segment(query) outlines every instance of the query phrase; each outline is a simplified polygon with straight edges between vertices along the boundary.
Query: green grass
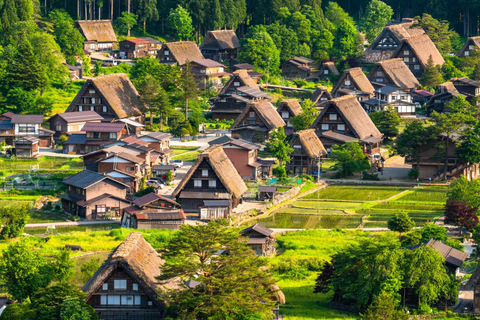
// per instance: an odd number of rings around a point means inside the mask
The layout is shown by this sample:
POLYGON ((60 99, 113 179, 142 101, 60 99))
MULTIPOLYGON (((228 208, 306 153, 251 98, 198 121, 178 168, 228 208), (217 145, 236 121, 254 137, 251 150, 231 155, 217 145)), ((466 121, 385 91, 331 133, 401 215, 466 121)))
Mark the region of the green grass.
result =
POLYGON ((330 214, 323 212, 320 214, 303 214, 297 213, 279 212, 272 216, 257 221, 264 226, 270 228, 302 229, 322 229, 345 228, 357 228, 361 223, 361 216, 357 215, 346 215, 341 212, 330 212, 330 214))
POLYGON ((419 210, 424 211, 439 211, 443 210, 444 206, 445 205, 434 203, 406 203, 398 202, 392 201, 394 202, 382 203, 373 206, 372 209, 386 209, 406 211, 411 211, 409 210, 415 211, 419 210))
POLYGON ((342 202, 324 201, 306 200, 300 199, 301 200, 294 202, 293 206, 297 207, 301 207, 321 209, 335 208, 336 209, 354 209, 362 205, 362 203, 360 202, 342 202))
POLYGON ((68 88, 64 89, 58 86, 53 86, 47 89, 45 93, 47 96, 51 97, 54 102, 51 114, 47 115, 49 116, 53 115, 57 113, 63 113, 76 96, 83 85, 86 81, 73 81, 68 88))
POLYGON ((383 200, 394 196, 398 194, 403 191, 407 190, 407 188, 396 187, 378 186, 342 186, 334 185, 318 191, 316 191, 304 197, 303 199, 318 199, 341 200, 371 201, 374 200, 383 200))
POLYGON ((18 170, 29 170, 34 167, 38 170, 52 170, 56 171, 63 170, 83 170, 83 160, 79 158, 71 158, 49 157, 42 157, 38 159, 14 159, 0 158, 0 171, 13 171, 14 173, 18 170))
POLYGON ((175 160, 180 160, 184 161, 193 162, 197 159, 199 154, 200 154, 200 151, 196 151, 200 148, 196 147, 181 147, 173 146, 172 148, 171 146, 172 154, 172 159, 175 160))
POLYGON ((304 208, 292 206, 284 208, 283 208, 278 211, 278 213, 300 214, 317 215, 345 215, 346 213, 344 210, 323 208, 304 208))
POLYGON ((175 146, 171 146, 170 148, 172 151, 172 156, 175 156, 189 152, 198 150, 200 148, 196 147, 191 147, 175 146))
POLYGON ((447 199, 446 191, 447 189, 416 189, 401 197, 396 200, 403 201, 432 202, 436 202, 440 203, 445 204, 447 199))

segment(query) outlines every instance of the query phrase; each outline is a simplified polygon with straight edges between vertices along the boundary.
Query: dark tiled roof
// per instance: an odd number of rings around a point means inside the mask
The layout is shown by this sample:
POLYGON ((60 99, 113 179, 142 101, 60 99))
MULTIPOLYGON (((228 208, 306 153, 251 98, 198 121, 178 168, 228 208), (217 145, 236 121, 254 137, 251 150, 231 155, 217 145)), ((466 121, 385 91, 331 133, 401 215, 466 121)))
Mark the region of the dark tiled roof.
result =
POLYGON ((321 137, 323 137, 330 138, 335 140, 344 142, 351 141, 355 141, 359 140, 353 137, 342 134, 329 130, 329 131, 322 132, 321 137))
POLYGON ((13 124, 12 126, 11 120, 0 120, 0 130, 8 130, 13 128, 13 124))
POLYGON ((274 233, 274 231, 257 223, 255 225, 245 229, 240 232, 240 233, 244 234, 252 230, 253 230, 259 233, 268 237, 274 233))
POLYGON ((204 200, 203 203, 205 207, 223 207, 228 206, 230 205, 228 200, 204 200))
POLYGON ((243 86, 237 88, 238 91, 253 97, 257 98, 261 97, 270 98, 267 93, 251 87, 247 86, 243 86))
POLYGON ((215 67, 225 67, 224 65, 220 63, 210 59, 198 59, 200 60, 196 60, 192 61, 192 63, 197 64, 204 67, 208 68, 215 67))
POLYGON ((101 123, 92 122, 88 122, 83 126, 82 131, 91 132, 102 132, 117 133, 122 131, 125 126, 125 123, 121 122, 101 123))
POLYGON ((128 204, 129 202, 125 199, 106 193, 99 196, 93 198, 86 201, 81 201, 77 202, 77 205, 84 207, 95 203, 104 199, 111 198, 116 200, 117 201, 123 201, 123 202, 128 204))
POLYGON ((252 65, 247 63, 242 63, 244 64, 237 64, 233 66, 234 68, 238 70, 240 69, 247 70, 251 70, 255 68, 256 67, 252 65))
POLYGON ((275 186, 259 186, 258 189, 259 192, 274 193, 277 191, 277 187, 275 186))
POLYGON ((103 174, 87 170, 84 170, 74 175, 64 179, 63 182, 65 184, 80 188, 85 188, 101 181, 108 178, 103 174))
POLYGON ((166 171, 171 170, 175 170, 175 166, 173 165, 157 165, 153 166, 152 170, 166 171))
POLYGON ((169 133, 158 131, 154 132, 150 132, 146 134, 139 137, 139 139, 142 139, 143 137, 147 137, 158 140, 159 141, 163 141, 168 140, 172 138, 172 135, 169 133))
POLYGON ((135 214, 137 218, 137 220, 183 220, 187 219, 182 209, 170 210, 149 209, 151 210, 142 210, 136 213, 135 214))
POLYGON ((134 204, 139 207, 142 207, 150 203, 158 200, 162 200, 173 204, 177 206, 181 206, 179 204, 173 200, 159 195, 155 193, 150 193, 134 200, 133 203, 134 204))
POLYGON ((420 245, 424 245, 436 250, 446 261, 448 263, 456 267, 460 267, 463 263, 467 257, 467 254, 451 247, 442 243, 431 238, 428 242, 423 244, 417 245, 410 249, 417 249, 420 245))
POLYGON ((37 124, 41 124, 43 121, 44 116, 42 115, 23 115, 15 114, 11 116, 11 122, 14 124, 29 124, 33 123, 37 124))
POLYGON ((103 120, 104 118, 94 111, 82 111, 78 112, 69 112, 56 114, 63 119, 68 122, 79 122, 88 121, 99 120, 103 120))
POLYGON ((381 87, 374 91, 383 94, 389 94, 396 91, 401 89, 401 88, 394 86, 384 85, 386 86, 381 87))
POLYGON ((71 134, 68 139, 64 144, 86 144, 86 134, 71 134))

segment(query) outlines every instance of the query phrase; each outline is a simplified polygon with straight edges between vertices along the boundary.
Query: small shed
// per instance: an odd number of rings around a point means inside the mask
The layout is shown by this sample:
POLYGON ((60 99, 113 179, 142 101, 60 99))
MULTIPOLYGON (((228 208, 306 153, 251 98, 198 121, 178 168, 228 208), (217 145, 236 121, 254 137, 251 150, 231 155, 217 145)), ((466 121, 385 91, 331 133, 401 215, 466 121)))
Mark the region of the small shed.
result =
POLYGON ((227 200, 203 200, 203 206, 200 207, 200 220, 204 220, 225 219, 228 218, 230 210, 230 202, 227 200))
POLYGON ((16 156, 21 157, 32 157, 36 155, 38 153, 39 149, 39 145, 40 139, 36 137, 32 136, 24 136, 18 138, 14 141, 14 145, 16 156))
POLYGON ((169 171, 173 173, 175 176, 176 169, 174 165, 154 165, 152 169, 152 176, 157 178, 166 179, 166 175, 169 171))
POLYGON ((273 200, 277 191, 277 187, 275 186, 259 186, 258 190, 259 194, 259 198, 257 198, 261 201, 268 200, 273 200))
POLYGON ((248 237, 247 245, 255 252, 257 256, 265 256, 273 254, 276 252, 275 244, 275 240, 273 236, 274 231, 261 225, 257 223, 255 225, 245 229, 239 233, 244 237, 248 237))

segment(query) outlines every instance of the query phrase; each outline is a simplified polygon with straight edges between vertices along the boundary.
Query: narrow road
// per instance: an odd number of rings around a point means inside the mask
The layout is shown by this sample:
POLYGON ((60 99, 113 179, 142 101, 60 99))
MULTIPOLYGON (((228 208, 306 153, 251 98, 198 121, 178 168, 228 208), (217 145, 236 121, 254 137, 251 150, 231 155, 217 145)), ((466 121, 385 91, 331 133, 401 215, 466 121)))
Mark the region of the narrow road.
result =
POLYGON ((26 223, 25 228, 42 228, 51 227, 56 226, 54 227, 73 226, 82 226, 91 225, 112 224, 120 224, 120 221, 116 221, 104 220, 99 221, 95 220, 96 221, 81 221, 63 222, 45 223, 27 224, 26 223))

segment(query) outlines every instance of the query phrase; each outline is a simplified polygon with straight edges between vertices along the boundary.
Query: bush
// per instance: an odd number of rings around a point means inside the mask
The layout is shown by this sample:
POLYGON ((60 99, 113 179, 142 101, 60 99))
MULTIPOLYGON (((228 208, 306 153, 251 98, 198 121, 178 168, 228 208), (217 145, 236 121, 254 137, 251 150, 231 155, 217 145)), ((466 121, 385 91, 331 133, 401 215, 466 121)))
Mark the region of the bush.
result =
POLYGON ((314 178, 310 175, 302 174, 298 176, 299 178, 310 181, 314 181, 314 178))
POLYGON ((274 176, 275 176, 279 179, 285 179, 287 175, 286 176, 286 171, 284 167, 278 166, 280 167, 274 167, 272 171, 274 176))
POLYGON ((409 170, 408 174, 408 178, 411 179, 417 179, 419 175, 419 171, 415 169, 410 169, 412 170, 409 170))
POLYGON ((362 180, 379 181, 380 179, 377 174, 373 174, 373 173, 371 174, 366 171, 363 171, 363 173, 362 180))

